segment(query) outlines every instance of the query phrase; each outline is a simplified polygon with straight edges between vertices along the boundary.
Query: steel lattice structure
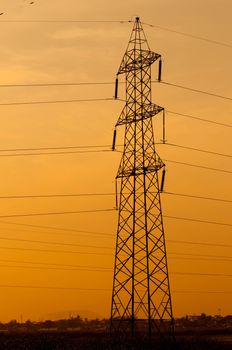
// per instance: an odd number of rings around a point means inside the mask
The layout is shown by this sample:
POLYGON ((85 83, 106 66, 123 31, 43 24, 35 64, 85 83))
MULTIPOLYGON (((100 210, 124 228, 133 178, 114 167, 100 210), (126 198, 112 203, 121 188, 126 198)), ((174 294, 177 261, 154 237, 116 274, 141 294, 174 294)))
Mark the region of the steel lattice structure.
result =
MULTIPOLYGON (((125 125, 124 150, 116 178, 120 185, 119 209, 112 298, 111 317, 111 332, 135 335, 141 331, 149 337, 165 332, 172 333, 173 327, 173 320, 166 251, 160 196, 160 191, 158 171, 165 166, 155 150, 152 118, 164 109, 151 102, 151 64, 162 57, 158 54, 150 51, 140 20, 136 18, 128 46, 121 63, 117 76, 124 73, 126 77, 126 104, 115 126, 125 125)), ((116 99, 118 84, 116 84, 116 99)))

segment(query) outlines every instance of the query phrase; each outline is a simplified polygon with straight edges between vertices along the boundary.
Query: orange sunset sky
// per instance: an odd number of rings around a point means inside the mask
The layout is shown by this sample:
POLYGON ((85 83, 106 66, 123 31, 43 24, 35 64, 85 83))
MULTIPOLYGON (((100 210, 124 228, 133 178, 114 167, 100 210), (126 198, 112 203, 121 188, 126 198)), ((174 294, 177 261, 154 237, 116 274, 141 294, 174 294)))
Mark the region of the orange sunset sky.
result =
MULTIPOLYGON (((232 50, 232 3, 228 0, 131 0, 123 1, 89 0, 45 1, 1 0, 0 5, 0 71, 0 167, 1 171, 0 194, 0 280, 1 306, 0 321, 19 320, 39 320, 51 313, 88 310, 102 317, 108 317, 110 312, 117 211, 98 211, 115 208, 115 179, 121 156, 120 152, 110 152, 114 126, 124 105, 121 101, 87 101, 69 103, 11 104, 19 102, 112 98, 114 94, 114 84, 93 85, 9 87, 10 84, 74 83, 87 82, 113 82, 129 39, 135 16, 139 16, 142 22, 162 27, 143 26, 151 49, 163 56, 163 81, 193 88, 232 98, 232 72, 231 68, 232 50), (46 195, 52 194, 102 194, 88 196, 37 198, 3 198, 11 196, 46 195), (37 155, 39 153, 54 153, 58 150, 37 151, 32 149, 62 147, 59 152, 65 152, 69 147, 96 146, 100 147, 71 149, 77 153, 37 155), (57 215, 16 216, 37 213, 88 211, 92 212, 57 215), (213 40, 215 43, 178 34, 165 28, 213 40), (16 149, 31 149, 22 152, 16 149)), ((154 127, 158 153, 166 164, 167 176, 162 198, 174 316, 204 313, 213 314, 231 314, 232 272, 231 191, 232 101, 161 84, 153 83, 153 101, 168 110, 217 122, 222 124, 209 123, 170 113, 166 114, 167 143, 216 152, 221 155, 160 144, 162 137, 162 115, 154 117, 154 127), (223 225, 173 219, 165 216, 182 217, 227 224, 223 225), (221 170, 205 169, 173 163, 168 160, 193 164, 221 170), (184 197, 172 193, 215 198, 223 201, 184 197)), ((123 127, 117 137, 118 151, 123 140, 123 127)), ((119 86, 119 97, 124 99, 124 84, 119 86)), ((152 66, 153 81, 157 76, 157 65, 152 66)))

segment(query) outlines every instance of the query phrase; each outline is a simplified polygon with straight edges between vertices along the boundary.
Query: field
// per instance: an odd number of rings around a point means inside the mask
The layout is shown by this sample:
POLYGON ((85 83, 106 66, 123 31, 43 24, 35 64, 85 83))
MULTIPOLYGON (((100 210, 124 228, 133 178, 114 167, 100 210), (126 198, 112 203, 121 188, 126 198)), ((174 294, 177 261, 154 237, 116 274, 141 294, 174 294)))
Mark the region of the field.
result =
POLYGON ((220 334, 216 336, 207 336, 202 334, 198 336, 184 335, 177 335, 176 344, 161 343, 157 341, 152 343, 147 343, 141 340, 137 340, 133 342, 126 341, 120 342, 116 339, 111 339, 107 336, 103 334, 89 333, 65 332, 43 332, 30 333, 26 332, 10 332, 0 334, 0 350, 148 350, 152 349, 157 350, 218 350, 228 350, 232 348, 232 337, 220 334))

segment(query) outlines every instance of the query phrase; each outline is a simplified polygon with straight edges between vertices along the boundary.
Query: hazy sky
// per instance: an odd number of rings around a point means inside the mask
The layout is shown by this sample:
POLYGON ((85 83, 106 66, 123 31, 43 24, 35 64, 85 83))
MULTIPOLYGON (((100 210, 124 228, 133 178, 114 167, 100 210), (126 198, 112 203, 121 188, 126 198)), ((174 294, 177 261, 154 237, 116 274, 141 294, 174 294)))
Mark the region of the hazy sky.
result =
MULTIPOLYGON (((64 2, 52 0, 40 1, 6 0, 0 2, 0 38, 0 85, 10 84, 90 82, 113 82, 127 45, 132 28, 132 23, 79 23, 70 21, 133 21, 136 16, 140 16, 142 22, 214 40, 232 45, 231 0, 201 0, 100 1, 68 0, 64 2), (30 20, 52 21, 65 20, 70 22, 30 22, 30 20)), ((26 217, 1 218, 6 215, 115 208, 114 195, 62 198, 0 199, 0 246, 1 253, 0 264, 1 276, 0 289, 2 298, 0 321, 23 318, 37 320, 49 313, 72 310, 90 310, 102 316, 109 317, 112 285, 112 272, 117 222, 117 212, 104 212, 26 217), (53 290, 40 288, 17 288, 13 286, 78 288, 75 290, 53 290), (69 229, 63 230, 16 225, 16 223, 69 229), (107 271, 92 271, 94 267, 105 267, 107 271), (80 271, 81 266, 90 266, 86 271, 80 271), (97 291, 87 289, 107 289, 97 291)), ((0 87, 0 112, 1 127, 0 150, 8 149, 99 145, 101 150, 110 149, 114 127, 124 102, 112 101, 2 106, 1 104, 15 102, 104 98, 112 98, 114 93, 114 85, 83 86, 17 87, 0 87)), ((232 265, 232 247, 231 226, 215 225, 164 218, 174 312, 175 316, 205 312, 213 314, 231 314, 232 276, 180 275, 173 272, 230 274, 232 265), (172 241, 204 242, 211 245, 187 244, 172 241)), ((115 178, 120 159, 120 153, 107 152, 5 157, 10 152, 0 152, 1 174, 0 196, 83 193, 113 193, 115 178)), ((215 94, 232 97, 231 47, 215 44, 144 25, 150 48, 163 56, 164 65, 163 76, 164 81, 211 92, 215 94)), ((222 99, 161 84, 153 84, 153 101, 169 110, 231 125, 232 104, 231 100, 222 99)), ((185 166, 166 161, 167 173, 165 188, 167 192, 231 200, 231 173, 222 172, 185 166)), ((167 113, 167 142, 231 155, 231 128, 167 113)), ((231 203, 183 197, 163 193, 162 198, 163 214, 231 224, 231 203)), ((157 145, 157 151, 163 160, 172 160, 232 171, 230 157, 188 150, 168 145, 157 145)), ((156 116, 154 122, 156 140, 159 144, 162 137, 161 116, 156 116)), ((122 144, 123 128, 121 128, 117 143, 122 144)), ((158 73, 155 64, 152 70, 154 81, 158 73)), ((124 87, 120 84, 119 95, 124 98, 124 87)))

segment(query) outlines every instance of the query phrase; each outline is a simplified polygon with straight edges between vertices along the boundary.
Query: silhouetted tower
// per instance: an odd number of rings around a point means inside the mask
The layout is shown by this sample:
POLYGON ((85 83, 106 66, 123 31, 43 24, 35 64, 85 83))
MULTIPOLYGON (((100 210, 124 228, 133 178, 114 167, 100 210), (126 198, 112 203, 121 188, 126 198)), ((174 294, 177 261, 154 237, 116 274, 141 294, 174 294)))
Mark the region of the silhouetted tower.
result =
MULTIPOLYGON (((151 102, 151 64, 159 59, 159 68, 158 81, 161 77, 161 55, 150 51, 140 20, 136 18, 128 46, 123 58, 118 72, 116 81, 115 98, 117 98, 118 82, 118 75, 125 73, 126 77, 126 103, 117 122, 116 126, 125 125, 124 148, 122 158, 116 178, 119 183, 120 189, 117 236, 114 273, 111 314, 111 332, 118 334, 126 333, 133 336, 141 332, 149 337, 165 332, 173 334, 173 320, 166 251, 160 196, 160 191, 163 186, 164 174, 164 164, 156 152, 153 131, 152 118, 164 109, 151 102), (159 186, 158 171, 163 168, 162 184, 159 186)), ((115 130, 112 150, 115 148, 116 131, 115 130)))

